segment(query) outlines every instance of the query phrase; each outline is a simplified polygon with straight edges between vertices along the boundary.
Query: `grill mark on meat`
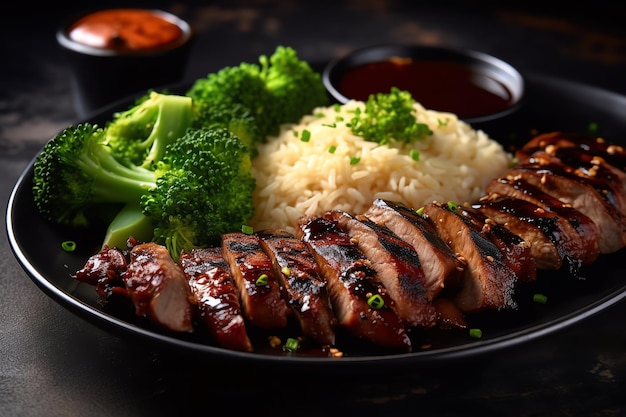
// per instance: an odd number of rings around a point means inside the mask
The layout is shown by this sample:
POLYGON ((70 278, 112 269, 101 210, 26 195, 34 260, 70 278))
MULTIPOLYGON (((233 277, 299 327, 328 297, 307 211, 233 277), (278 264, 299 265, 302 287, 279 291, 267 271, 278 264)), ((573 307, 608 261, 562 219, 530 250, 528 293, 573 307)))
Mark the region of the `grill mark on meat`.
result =
POLYGON ((504 262, 503 255, 495 244, 486 236, 482 228, 478 228, 463 216, 456 213, 438 203, 432 203, 424 206, 423 215, 430 218, 440 236, 458 253, 466 260, 467 266, 464 271, 461 290, 451 296, 462 311, 467 312, 473 312, 488 309, 514 309, 517 305, 513 298, 514 289, 517 281, 516 275, 504 262))
POLYGON ((411 343, 403 323, 394 310, 394 304, 370 263, 349 236, 338 227, 337 222, 328 216, 301 218, 298 223, 297 236, 307 244, 328 283, 328 289, 339 325, 344 327, 356 337, 368 340, 378 345, 410 351, 411 343), (376 309, 369 306, 367 300, 376 295, 385 300, 381 308, 376 309))
POLYGON ((130 252, 130 261, 122 276, 125 285, 129 295, 135 306, 137 316, 145 316, 164 328, 176 332, 193 332, 192 320, 193 312, 191 301, 191 292, 186 278, 181 268, 174 262, 166 247, 152 242, 135 245, 130 252))
POLYGON ((589 263, 589 259, 596 260, 597 254, 589 258, 586 244, 571 223, 556 214, 528 201, 509 197, 502 197, 496 194, 486 196, 473 206, 492 218, 497 222, 530 242, 532 254, 539 269, 550 270, 556 270, 566 267, 573 275, 578 275, 581 266, 589 263))
POLYGON ((237 289, 232 278, 229 266, 223 257, 222 247, 210 247, 212 248, 195 249, 181 254, 178 262, 188 280, 201 322, 214 338, 219 346, 228 349, 247 352, 253 352, 253 346, 248 336, 237 289))
POLYGON ((608 201, 606 197, 581 179, 577 179, 567 175, 561 175, 546 166, 530 167, 529 166, 512 168, 504 178, 513 179, 520 178, 543 191, 556 197, 565 203, 570 205, 592 219, 598 228, 599 244, 599 253, 610 253, 621 249, 626 243, 626 223, 616 206, 608 201))
POLYGON ((399 203, 377 198, 364 214, 368 218, 377 223, 386 227, 399 237, 412 245, 419 257, 425 276, 424 286, 429 300, 434 300, 445 287, 455 287, 459 285, 461 274, 466 265, 442 239, 428 220, 419 215, 413 210, 399 203))
POLYGON ((222 235, 222 244, 224 257, 230 266, 233 277, 239 292, 244 315, 253 325, 263 329, 270 329, 285 328, 288 322, 287 318, 291 310, 281 295, 281 290, 276 279, 272 263, 261 247, 258 236, 235 232, 222 235), (267 284, 257 285, 257 279, 262 275, 267 275, 267 284))
POLYGON ((607 141, 600 137, 593 138, 587 135, 576 133, 550 132, 535 136, 525 143, 516 153, 516 157, 520 160, 524 160, 537 151, 546 150, 551 147, 563 148, 567 147, 576 148, 580 150, 586 154, 601 158, 611 165, 622 171, 626 171, 626 150, 620 145, 614 144, 607 141))
POLYGON ((284 295, 298 320, 303 334, 323 345, 334 345, 336 319, 333 312, 325 282, 321 277, 318 265, 304 243, 294 235, 282 229, 272 229, 257 232, 261 245, 272 261, 279 282, 283 290, 284 295))
POLYGON ((566 229, 572 229, 572 232, 566 232, 567 235, 572 238, 577 234, 580 241, 581 251, 580 262, 584 265, 590 264, 596 260, 599 254, 599 242, 598 229, 595 223, 586 215, 555 197, 544 192, 521 178, 511 178, 504 177, 492 180, 486 187, 488 195, 503 196, 515 199, 526 201, 543 209, 547 212, 556 214, 562 221, 560 225, 566 229))
POLYGON ((530 243, 518 235, 500 225, 488 216, 470 206, 459 206, 455 212, 461 215, 484 233, 496 246, 503 255, 503 263, 511 269, 516 275, 518 282, 527 282, 536 280, 536 263, 534 257, 532 256, 530 243))
POLYGON ((410 244, 402 240, 387 228, 372 221, 363 215, 355 217, 344 211, 337 210, 329 213, 341 229, 357 242, 359 248, 371 263, 381 281, 394 301, 398 314, 409 327, 433 327, 436 323, 437 315, 434 307, 428 298, 424 285, 425 277, 418 255, 410 244))

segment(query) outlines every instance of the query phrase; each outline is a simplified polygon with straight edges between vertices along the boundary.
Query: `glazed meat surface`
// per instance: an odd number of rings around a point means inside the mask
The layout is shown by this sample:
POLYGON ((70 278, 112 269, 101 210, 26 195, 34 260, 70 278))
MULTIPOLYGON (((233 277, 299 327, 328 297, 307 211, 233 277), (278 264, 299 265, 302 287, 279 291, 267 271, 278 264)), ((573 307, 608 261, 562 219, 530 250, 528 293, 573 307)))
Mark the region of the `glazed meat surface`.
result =
POLYGON ((219 346, 229 349, 249 352, 253 352, 253 346, 248 336, 236 286, 233 281, 229 267, 224 259, 221 246, 211 248, 195 249, 188 252, 183 252, 178 262, 188 280, 198 312, 199 320, 214 338, 219 346))
POLYGON ((122 277, 127 291, 135 306, 137 316, 147 316, 155 323, 171 331, 178 332, 193 332, 192 320, 193 312, 191 301, 191 292, 186 278, 181 268, 171 258, 167 249, 163 246, 151 242, 135 245, 130 252, 130 261, 122 277))
POLYGON ((301 219, 297 231, 298 237, 305 242, 313 254, 328 284, 328 288, 339 325, 344 327, 355 336, 372 342, 378 345, 406 350, 411 350, 411 343, 403 323, 394 310, 394 304, 370 263, 350 237, 338 227, 337 222, 329 215, 304 219, 301 219), (381 301, 371 306, 367 302, 372 299, 381 301))
POLYGON ((281 294, 280 286, 276 278, 271 260, 263 250, 258 237, 238 232, 222 235, 222 244, 224 256, 229 265, 240 295, 240 299, 245 317, 254 325, 263 329, 270 329, 285 328, 291 311, 281 294))
POLYGON ((304 243, 294 235, 282 229, 257 231, 261 245, 271 259, 285 298, 292 309, 304 334, 322 345, 334 345, 336 320, 331 305, 325 281, 321 276, 319 268, 312 255, 304 243))

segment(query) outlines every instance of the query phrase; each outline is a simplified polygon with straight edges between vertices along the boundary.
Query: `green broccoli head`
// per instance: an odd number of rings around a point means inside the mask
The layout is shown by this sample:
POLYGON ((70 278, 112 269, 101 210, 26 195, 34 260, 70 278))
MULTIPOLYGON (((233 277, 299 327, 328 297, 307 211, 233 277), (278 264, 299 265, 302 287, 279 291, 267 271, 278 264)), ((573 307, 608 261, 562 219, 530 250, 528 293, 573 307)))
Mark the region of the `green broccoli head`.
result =
POLYGON ((183 137, 168 147, 165 154, 156 171, 158 177, 155 188, 148 191, 141 199, 141 206, 145 215, 153 219, 155 226, 155 241, 165 245, 176 260, 182 251, 205 246, 218 241, 221 234, 237 230, 252 217, 254 209, 252 198, 255 182, 251 169, 251 156, 249 148, 235 135, 226 128, 192 129, 183 137))
POLYGON ((155 178, 154 172, 138 167, 124 165, 117 161, 108 146, 104 143, 105 131, 96 125, 87 123, 68 127, 50 140, 36 158, 33 169, 34 175, 32 190, 35 204, 39 212, 48 220, 59 224, 84 225, 88 223, 85 213, 92 206, 105 203, 122 204, 139 201, 141 195, 154 186, 155 178))
POLYGON ((389 93, 379 93, 370 95, 363 110, 357 109, 350 122, 351 129, 353 133, 367 140, 383 144, 387 144, 393 141, 411 143, 419 139, 433 134, 428 125, 417 121, 414 108, 415 100, 409 92, 393 87, 389 93))
POLYGON ((298 122, 302 116, 309 113, 316 107, 328 104, 328 96, 321 80, 321 76, 310 67, 308 63, 299 59, 295 51, 288 47, 278 47, 271 56, 261 55, 258 63, 242 63, 238 66, 226 67, 217 72, 197 80, 185 94, 194 99, 194 105, 200 106, 206 118, 211 111, 223 112, 223 109, 239 105, 246 109, 256 121, 258 132, 257 143, 263 141, 269 135, 278 134, 280 124, 298 122))
MULTIPOLYGON (((299 122, 302 116, 310 113, 317 107, 325 106, 329 104, 328 94, 323 84, 320 74, 312 69, 309 63, 299 58, 296 51, 289 47, 279 46, 271 56, 261 56, 260 60, 266 85, 272 96, 277 113, 276 124, 299 122)), ((277 133, 276 129, 269 133, 277 133)))
POLYGON ((160 93, 153 91, 139 99, 135 104, 128 109, 114 114, 112 119, 106 124, 106 142, 118 160, 126 161, 130 164, 149 168, 163 156, 166 146, 184 134, 191 124, 193 114, 192 109, 192 101, 190 97, 160 93))
POLYGON ((193 106, 194 110, 194 114, 191 126, 194 129, 203 129, 226 128, 241 139, 251 150, 255 151, 255 144, 259 142, 263 139, 256 119, 250 109, 238 103, 229 106, 221 105, 212 106, 205 101, 194 101, 193 106))

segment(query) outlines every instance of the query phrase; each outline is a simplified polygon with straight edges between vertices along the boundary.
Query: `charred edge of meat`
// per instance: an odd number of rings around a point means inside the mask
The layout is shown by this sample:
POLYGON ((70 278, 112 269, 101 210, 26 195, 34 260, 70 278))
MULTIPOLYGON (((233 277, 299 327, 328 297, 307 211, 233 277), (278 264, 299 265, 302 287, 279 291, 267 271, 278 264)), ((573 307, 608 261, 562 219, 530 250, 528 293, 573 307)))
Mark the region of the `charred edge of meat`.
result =
POLYGON ((271 260, 263 250, 257 236, 237 232, 226 234, 222 236, 223 253, 230 266, 233 277, 240 294, 240 298, 245 316, 251 323, 263 329, 286 328, 288 321, 288 316, 291 310, 282 296, 280 287, 277 281, 271 260), (265 278, 264 282, 258 281, 261 277, 265 278))
POLYGON ((239 296, 228 265, 223 257, 222 247, 212 247, 210 248, 196 249, 182 253, 178 261, 189 282, 197 309, 197 317, 214 339, 218 345, 227 349, 249 352, 254 350, 252 343, 248 335, 239 300, 239 296))
POLYGON ((375 271, 352 239, 339 228, 336 221, 327 214, 324 216, 299 219, 297 232, 299 238, 303 240, 311 251, 328 283, 328 288, 339 325, 344 327, 355 336, 372 342, 379 345, 411 351, 411 343, 403 323, 396 313, 393 300, 389 296, 385 288, 378 279, 375 271), (377 296, 383 302, 375 307, 370 306, 367 301, 377 296))
POLYGON ((331 305, 326 283, 321 277, 321 273, 315 260, 302 241, 292 234, 283 229, 272 229, 256 232, 260 239, 261 245, 271 259, 278 279, 281 284, 284 295, 297 318, 303 334, 308 337, 323 345, 334 345, 336 320, 331 305))

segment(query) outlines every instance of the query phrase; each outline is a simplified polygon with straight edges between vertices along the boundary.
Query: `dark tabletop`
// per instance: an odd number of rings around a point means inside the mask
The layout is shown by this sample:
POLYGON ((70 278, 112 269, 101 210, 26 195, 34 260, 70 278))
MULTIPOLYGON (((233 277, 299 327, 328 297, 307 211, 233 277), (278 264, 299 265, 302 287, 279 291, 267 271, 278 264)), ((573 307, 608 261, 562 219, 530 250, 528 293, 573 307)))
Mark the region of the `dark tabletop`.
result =
MULTIPOLYGON (((483 357, 385 373, 363 371, 356 375, 323 372, 313 374, 292 369, 244 369, 236 365, 167 351, 110 333, 74 315, 41 291, 18 265, 5 238, 1 241, 0 271, 0 416, 111 416, 164 415, 182 411, 182 415, 216 415, 220 412, 266 415, 408 415, 607 416, 626 416, 626 333, 624 326, 626 303, 621 302, 572 326, 483 357)), ((403 42, 453 46, 487 52, 507 61, 526 73, 545 75, 626 95, 626 15, 608 1, 566 2, 561 7, 529 6, 534 2, 496 2, 346 1, 261 1, 159 2, 161 7, 190 21, 197 33, 185 80, 192 81, 224 66, 254 61, 280 44, 293 46, 302 58, 320 64, 360 46, 386 42, 403 42)), ((48 138, 83 117, 74 110, 68 74, 53 32, 65 17, 82 8, 63 1, 34 7, 31 2, 10 2, 0 16, 0 191, 5 202, 23 169, 48 138)))

